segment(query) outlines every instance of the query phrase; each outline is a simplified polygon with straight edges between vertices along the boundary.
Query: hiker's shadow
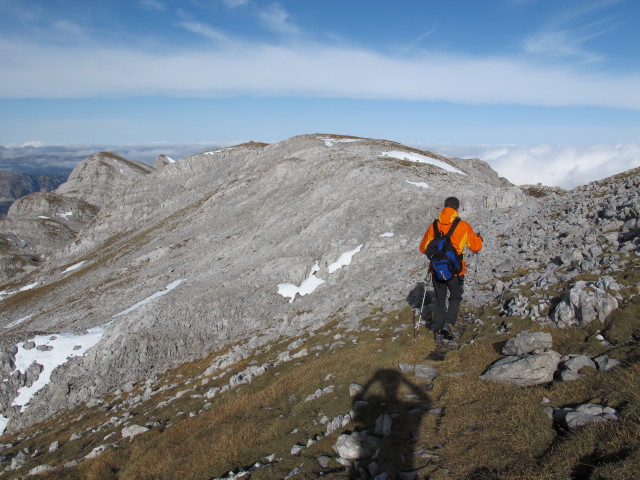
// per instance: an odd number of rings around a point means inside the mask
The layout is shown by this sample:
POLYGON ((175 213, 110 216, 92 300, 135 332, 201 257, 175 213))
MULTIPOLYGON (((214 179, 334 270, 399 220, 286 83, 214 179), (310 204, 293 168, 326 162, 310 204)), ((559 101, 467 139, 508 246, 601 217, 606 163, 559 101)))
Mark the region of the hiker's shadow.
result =
POLYGON ((406 299, 407 303, 414 309, 414 315, 429 328, 432 321, 433 312, 432 307, 433 300, 435 296, 433 289, 428 287, 428 280, 417 283, 409 293, 406 299))
POLYGON ((354 462, 350 477, 353 480, 370 479, 387 472, 389 480, 400 478, 400 473, 413 471, 418 468, 414 463, 415 444, 418 438, 423 415, 431 408, 431 402, 424 389, 410 381, 397 370, 383 369, 376 372, 358 394, 354 397, 353 406, 355 430, 360 436, 362 456, 354 462))

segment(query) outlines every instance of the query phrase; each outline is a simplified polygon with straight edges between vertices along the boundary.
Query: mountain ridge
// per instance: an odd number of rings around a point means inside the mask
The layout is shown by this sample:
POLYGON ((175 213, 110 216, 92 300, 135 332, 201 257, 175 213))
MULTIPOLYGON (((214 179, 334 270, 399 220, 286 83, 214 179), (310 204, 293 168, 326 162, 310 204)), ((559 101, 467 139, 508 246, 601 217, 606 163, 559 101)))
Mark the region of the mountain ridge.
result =
MULTIPOLYGON (((533 196, 503 180, 481 161, 462 161, 380 140, 316 134, 267 145, 252 144, 198 154, 143 172, 133 166, 123 174, 112 163, 105 181, 95 182, 96 174, 70 176, 70 183, 54 194, 73 192, 75 201, 83 200, 85 181, 96 211, 65 247, 53 251, 45 263, 20 280, 35 287, 7 296, 0 305, 5 320, 1 346, 10 355, 12 346, 38 333, 82 332, 100 327, 105 331, 96 347, 60 366, 23 412, 11 405, 21 383, 12 382, 3 393, 3 413, 11 418, 10 429, 20 429, 64 407, 70 407, 235 342, 252 340, 259 345, 284 335, 292 335, 325 325, 339 312, 344 322, 355 324, 375 306, 385 311, 401 308, 425 272, 416 248, 432 217, 438 213, 444 196, 457 195, 462 201, 461 216, 476 226, 487 242, 479 267, 468 274, 466 303, 479 307, 502 293, 493 282, 498 271, 503 277, 560 257, 593 228, 589 222, 607 221, 630 232, 637 228, 637 215, 619 224, 615 207, 613 217, 595 215, 557 235, 536 216, 546 203, 567 211, 572 200, 581 209, 594 200, 586 187, 573 193, 533 196), (278 293, 278 284, 300 285, 312 275, 325 282, 304 296, 285 297, 278 293), (341 269, 329 272, 329 265, 361 246, 341 269), (455 173, 429 161, 442 162, 462 173, 455 173), (559 244, 543 245, 547 235, 559 244), (513 231, 528 232, 528 237, 510 235, 513 231), (390 152, 403 151, 406 157, 395 158, 390 152), (407 160, 417 153, 423 160, 407 160)), ((571 279, 571 274, 549 269, 543 278, 549 283, 571 279)), ((601 254, 595 252, 581 259, 584 270, 593 269, 601 254)), ((631 187, 621 190, 621 198, 633 191, 638 172, 629 172, 631 187)), ((104 162, 99 153, 86 164, 104 162)), ((5 373, 13 372, 9 357, 5 373)))

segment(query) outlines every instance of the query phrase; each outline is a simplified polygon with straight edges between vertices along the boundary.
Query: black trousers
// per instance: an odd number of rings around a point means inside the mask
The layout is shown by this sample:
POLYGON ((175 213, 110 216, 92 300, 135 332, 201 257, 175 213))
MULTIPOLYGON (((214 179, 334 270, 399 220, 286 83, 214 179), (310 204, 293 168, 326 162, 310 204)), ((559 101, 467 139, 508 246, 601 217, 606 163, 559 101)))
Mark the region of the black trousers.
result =
POLYGON ((460 276, 455 276, 451 279, 447 281, 441 281, 432 276, 435 298, 434 304, 433 321, 430 327, 431 331, 440 331, 445 324, 453 326, 456 322, 458 315, 464 290, 464 275, 460 276), (448 306, 447 303, 447 293, 448 295, 448 306))

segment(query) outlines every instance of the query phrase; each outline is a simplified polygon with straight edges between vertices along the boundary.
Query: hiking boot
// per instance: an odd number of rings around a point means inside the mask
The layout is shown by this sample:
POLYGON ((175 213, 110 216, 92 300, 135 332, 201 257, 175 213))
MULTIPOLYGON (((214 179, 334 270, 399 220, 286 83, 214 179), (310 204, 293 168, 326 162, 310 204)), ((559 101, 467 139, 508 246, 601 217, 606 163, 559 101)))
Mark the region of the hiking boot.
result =
POLYGON ((442 344, 444 341, 444 336, 439 332, 435 332, 434 335, 434 339, 436 344, 442 344))
POLYGON ((445 324, 442 328, 439 333, 446 339, 449 340, 454 340, 457 338, 456 337, 451 326, 452 325, 445 324))

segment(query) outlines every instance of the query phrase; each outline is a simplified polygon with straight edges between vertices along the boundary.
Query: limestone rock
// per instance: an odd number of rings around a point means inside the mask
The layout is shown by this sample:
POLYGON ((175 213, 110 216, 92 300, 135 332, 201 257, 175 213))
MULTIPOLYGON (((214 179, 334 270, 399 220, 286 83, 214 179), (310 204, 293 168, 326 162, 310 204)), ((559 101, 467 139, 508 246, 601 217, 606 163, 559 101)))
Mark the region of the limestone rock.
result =
POLYGON ((583 326, 597 319, 602 323, 609 314, 618 307, 618 302, 615 297, 611 295, 601 288, 595 282, 578 281, 564 297, 551 314, 551 318, 559 328, 575 325, 583 326))
POLYGON ((341 458, 351 460, 371 458, 376 450, 380 447, 380 440, 376 437, 369 435, 365 432, 354 432, 350 434, 343 434, 339 436, 334 447, 334 448, 341 458))
POLYGON ((539 354, 551 349, 552 345, 552 337, 550 333, 546 332, 538 332, 534 333, 524 333, 508 340, 503 348, 502 353, 506 355, 515 356, 522 356, 531 353, 537 353, 539 354))
POLYGON ((137 425, 131 425, 124 428, 123 428, 121 433, 123 438, 132 438, 149 430, 149 428, 137 425))
POLYGON ((561 356, 556 352, 551 351, 541 354, 529 354, 522 357, 512 356, 504 357, 493 364, 489 368, 480 378, 494 382, 518 386, 528 386, 542 384, 551 382, 557 369, 561 356))

